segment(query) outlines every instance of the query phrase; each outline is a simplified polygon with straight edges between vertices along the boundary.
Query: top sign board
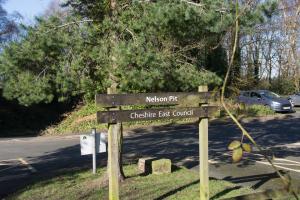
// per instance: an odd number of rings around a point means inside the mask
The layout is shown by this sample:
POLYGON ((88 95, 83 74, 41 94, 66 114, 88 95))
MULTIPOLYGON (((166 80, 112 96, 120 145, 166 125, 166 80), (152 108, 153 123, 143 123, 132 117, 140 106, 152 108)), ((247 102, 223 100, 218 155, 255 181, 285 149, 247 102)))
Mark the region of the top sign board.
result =
POLYGON ((96 103, 104 107, 118 106, 127 105, 172 105, 185 104, 193 102, 202 103, 207 103, 209 98, 216 97, 212 93, 206 92, 187 92, 189 93, 181 92, 170 92, 168 93, 149 93, 127 94, 100 94, 96 95, 96 103))

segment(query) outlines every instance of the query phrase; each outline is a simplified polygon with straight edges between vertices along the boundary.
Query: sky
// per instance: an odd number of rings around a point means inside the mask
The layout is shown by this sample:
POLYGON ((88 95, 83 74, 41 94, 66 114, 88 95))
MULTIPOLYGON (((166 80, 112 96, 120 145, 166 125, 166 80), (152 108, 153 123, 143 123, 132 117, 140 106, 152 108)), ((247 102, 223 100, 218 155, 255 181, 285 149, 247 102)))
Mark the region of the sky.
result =
POLYGON ((6 1, 3 5, 4 9, 9 13, 13 13, 15 11, 19 12, 23 17, 23 18, 21 21, 21 22, 26 24, 30 24, 34 23, 34 17, 42 14, 47 8, 49 4, 52 0, 6 0, 6 1))

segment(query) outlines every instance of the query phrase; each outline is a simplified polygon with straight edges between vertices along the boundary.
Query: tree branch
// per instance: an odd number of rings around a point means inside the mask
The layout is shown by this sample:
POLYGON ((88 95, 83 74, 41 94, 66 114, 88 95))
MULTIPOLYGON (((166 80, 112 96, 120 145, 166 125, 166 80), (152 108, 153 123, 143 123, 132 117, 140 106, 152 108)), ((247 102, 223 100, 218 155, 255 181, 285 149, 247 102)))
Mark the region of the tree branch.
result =
POLYGON ((180 1, 191 5, 193 5, 199 7, 204 7, 204 5, 199 3, 192 2, 187 0, 182 0, 180 1))
POLYGON ((63 24, 55 27, 46 32, 47 33, 51 32, 51 31, 66 27, 76 24, 75 25, 82 23, 91 22, 99 21, 97 20, 87 19, 85 20, 75 21, 63 24))

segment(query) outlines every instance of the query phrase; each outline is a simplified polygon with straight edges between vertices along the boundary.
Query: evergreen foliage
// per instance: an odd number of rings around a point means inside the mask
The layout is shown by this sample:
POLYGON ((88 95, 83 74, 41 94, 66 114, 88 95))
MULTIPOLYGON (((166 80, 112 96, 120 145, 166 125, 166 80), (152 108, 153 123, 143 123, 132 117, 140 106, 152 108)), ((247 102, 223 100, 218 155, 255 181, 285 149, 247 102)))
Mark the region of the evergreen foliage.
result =
POLYGON ((9 99, 17 99, 22 105, 29 105, 41 102, 66 101, 75 96, 82 96, 87 100, 93 100, 95 93, 104 93, 112 83, 108 74, 112 73, 117 78, 118 88, 121 92, 195 91, 197 86, 206 84, 212 87, 220 85, 226 69, 226 54, 221 44, 222 39, 234 20, 228 3, 220 0, 209 0, 201 1, 203 6, 195 6, 179 0, 171 1, 158 0, 154 2, 144 1, 118 1, 118 7, 115 21, 110 20, 109 1, 83 0, 69 0, 64 4, 69 7, 69 13, 65 18, 60 15, 37 19, 36 25, 31 27, 24 27, 26 33, 17 41, 13 42, 5 48, 0 57, 0 70, 4 75, 3 96, 9 99), (112 71, 111 60, 112 54, 116 60, 117 68, 112 71), (110 41, 112 32, 118 37, 113 46, 110 41), (89 18, 94 22, 81 22, 89 18))

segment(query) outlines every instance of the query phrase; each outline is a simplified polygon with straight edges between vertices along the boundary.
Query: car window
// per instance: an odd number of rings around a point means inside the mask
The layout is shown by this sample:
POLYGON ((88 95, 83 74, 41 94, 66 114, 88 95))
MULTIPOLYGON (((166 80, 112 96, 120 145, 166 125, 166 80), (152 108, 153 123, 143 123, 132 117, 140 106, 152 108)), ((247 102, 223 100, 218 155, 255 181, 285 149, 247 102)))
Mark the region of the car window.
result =
POLYGON ((243 94, 242 95, 246 97, 249 97, 250 96, 249 92, 243 92, 243 94))
POLYGON ((279 98, 281 97, 277 94, 273 92, 267 91, 260 94, 262 94, 262 95, 268 98, 273 99, 279 98))
POLYGON ((256 98, 261 98, 261 95, 255 92, 251 92, 251 97, 256 98))

